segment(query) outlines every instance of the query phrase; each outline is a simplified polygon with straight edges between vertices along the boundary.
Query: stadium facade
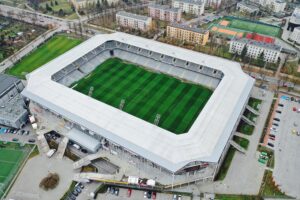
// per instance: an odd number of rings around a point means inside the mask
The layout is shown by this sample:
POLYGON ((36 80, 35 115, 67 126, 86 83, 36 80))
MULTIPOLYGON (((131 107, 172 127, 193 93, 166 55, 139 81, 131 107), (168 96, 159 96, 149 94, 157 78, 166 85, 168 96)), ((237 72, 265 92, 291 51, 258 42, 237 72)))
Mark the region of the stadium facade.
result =
POLYGON ((254 83, 253 79, 242 71, 238 63, 143 38, 122 33, 114 33, 95 36, 31 73, 27 75, 28 84, 22 94, 34 104, 48 111, 69 122, 73 128, 80 129, 88 137, 93 137, 100 141, 104 150, 112 149, 117 147, 130 154, 143 160, 151 166, 171 175, 180 175, 193 171, 199 171, 213 165, 213 172, 208 178, 213 179, 218 171, 220 165, 230 145, 229 142, 232 138, 249 98, 254 83), (109 57, 117 57, 135 64, 188 81, 206 86, 214 90, 212 95, 199 115, 187 133, 178 135, 115 108, 69 88, 71 84, 86 76, 109 57))

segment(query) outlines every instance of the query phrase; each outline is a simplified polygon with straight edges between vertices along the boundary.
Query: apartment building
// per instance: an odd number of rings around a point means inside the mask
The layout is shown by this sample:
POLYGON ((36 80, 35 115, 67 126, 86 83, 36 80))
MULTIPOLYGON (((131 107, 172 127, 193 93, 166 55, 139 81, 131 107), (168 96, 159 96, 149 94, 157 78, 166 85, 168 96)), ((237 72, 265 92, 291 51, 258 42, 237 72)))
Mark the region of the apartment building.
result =
POLYGON ((268 8, 274 12, 277 13, 283 12, 286 6, 286 1, 284 0, 249 0, 252 2, 260 5, 264 7, 268 8))
POLYGON ((181 20, 181 10, 178 8, 171 8, 168 6, 166 5, 162 5, 154 4, 148 6, 149 16, 153 18, 165 21, 172 22, 180 22, 181 20))
POLYGON ((196 15, 201 15, 205 12, 204 11, 205 2, 201 0, 173 0, 172 3, 172 7, 174 8, 178 8, 182 10, 182 12, 188 13, 196 15))
POLYGON ((147 16, 139 15, 123 11, 120 11, 116 13, 116 21, 118 25, 122 27, 126 27, 139 30, 145 31, 150 29, 152 24, 152 18, 147 16))
POLYGON ((189 42, 196 44, 202 45, 206 45, 207 42, 209 37, 209 32, 210 31, 197 28, 193 28, 174 23, 168 26, 167 27, 167 37, 173 38, 189 42))
POLYGON ((255 13, 258 13, 259 12, 259 8, 253 5, 249 4, 245 2, 238 2, 236 7, 237 9, 237 10, 246 12, 251 14, 255 13))
POLYGON ((235 38, 231 40, 229 52, 232 53, 236 53, 240 55, 245 47, 247 48, 246 56, 257 59, 261 54, 263 51, 264 55, 264 60, 271 63, 275 63, 277 62, 282 48, 279 46, 271 43, 267 43, 253 40, 251 39, 243 38, 237 39, 239 38, 235 38))

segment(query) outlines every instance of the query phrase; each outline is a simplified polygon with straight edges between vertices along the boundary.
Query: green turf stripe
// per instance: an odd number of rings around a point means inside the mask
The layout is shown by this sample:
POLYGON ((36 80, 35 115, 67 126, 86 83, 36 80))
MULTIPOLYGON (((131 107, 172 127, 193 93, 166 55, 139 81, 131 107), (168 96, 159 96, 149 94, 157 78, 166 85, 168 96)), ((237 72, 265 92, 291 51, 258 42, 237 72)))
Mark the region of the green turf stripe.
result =
POLYGON ((161 109, 160 111, 159 109, 160 105, 170 96, 173 96, 174 98, 173 94, 174 88, 176 89, 179 84, 179 82, 175 80, 174 81, 170 82, 172 81, 167 82, 161 90, 156 93, 156 95, 154 95, 152 99, 151 98, 147 107, 149 109, 144 109, 143 113, 141 113, 140 117, 146 120, 149 121, 149 120, 154 121, 156 115, 158 114, 162 115, 161 109))
POLYGON ((147 99, 151 93, 153 91, 157 90, 160 85, 161 84, 165 81, 162 76, 158 75, 157 75, 153 81, 149 84, 147 88, 145 88, 140 92, 139 96, 138 96, 129 102, 127 104, 126 111, 133 114, 137 113, 140 108, 140 107, 144 106, 144 102, 148 100, 147 99))
POLYGON ((168 128, 169 126, 172 131, 176 130, 176 128, 179 124, 181 122, 176 122, 178 123, 177 125, 175 124, 176 127, 174 127, 174 122, 181 113, 182 112, 184 112, 184 107, 191 98, 191 96, 197 92, 197 88, 196 87, 192 87, 189 93, 189 95, 185 95, 184 97, 174 109, 176 109, 178 111, 177 114, 172 113, 174 114, 173 115, 167 119, 165 123, 168 128))

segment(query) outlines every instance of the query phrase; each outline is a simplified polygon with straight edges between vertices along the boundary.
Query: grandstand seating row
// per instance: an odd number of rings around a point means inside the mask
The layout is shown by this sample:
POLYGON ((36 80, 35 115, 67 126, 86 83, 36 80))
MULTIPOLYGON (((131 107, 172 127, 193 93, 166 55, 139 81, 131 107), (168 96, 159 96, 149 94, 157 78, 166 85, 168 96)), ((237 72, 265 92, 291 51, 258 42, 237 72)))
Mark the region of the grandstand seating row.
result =
POLYGON ((166 55, 164 55, 144 49, 123 43, 113 41, 109 41, 94 49, 56 73, 52 77, 53 80, 69 87, 74 82, 82 78, 94 70, 100 64, 110 57, 115 56, 128 61, 165 73, 187 80, 201 84, 212 88, 216 88, 223 76, 222 72, 197 64, 166 55), (113 55, 111 54, 111 50, 113 50, 113 55))

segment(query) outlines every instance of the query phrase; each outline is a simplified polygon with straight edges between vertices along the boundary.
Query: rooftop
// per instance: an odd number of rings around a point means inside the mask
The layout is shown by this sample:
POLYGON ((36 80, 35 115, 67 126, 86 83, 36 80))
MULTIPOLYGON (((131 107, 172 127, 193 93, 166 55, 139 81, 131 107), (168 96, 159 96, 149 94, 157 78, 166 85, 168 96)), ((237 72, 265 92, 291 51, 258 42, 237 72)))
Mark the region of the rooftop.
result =
POLYGON ((15 84, 13 83, 16 83, 20 81, 18 78, 8 75, 4 74, 0 74, 0 97, 1 95, 1 94, 7 90, 9 88, 15 84))
POLYGON ((247 7, 253 10, 258 10, 260 9, 256 6, 249 4, 245 2, 238 2, 238 5, 242 5, 247 7))
POLYGON ((261 42, 263 41, 258 41, 246 38, 235 38, 233 39, 232 40, 232 41, 236 41, 241 43, 245 43, 247 44, 256 46, 269 49, 279 51, 281 50, 281 46, 271 43, 261 42))
POLYGON ((146 21, 152 18, 145 16, 132 13, 124 11, 120 11, 116 13, 118 14, 116 15, 119 15, 127 17, 134 18, 138 20, 146 21))
POLYGON ((204 34, 208 32, 208 30, 198 28, 186 26, 181 24, 175 23, 170 24, 169 26, 182 29, 187 30, 194 32, 195 32, 199 33, 204 34))
POLYGON ((242 71, 239 63, 197 52, 143 38, 123 33, 118 32, 111 34, 106 34, 96 35, 26 76, 28 83, 22 94, 33 101, 38 103, 74 122, 79 124, 117 144, 173 172, 177 171, 191 162, 198 161, 217 163, 219 160, 241 114, 247 101, 254 83, 253 79, 242 71), (187 61, 193 63, 204 65, 223 72, 224 76, 200 114, 196 119, 192 126, 186 134, 176 135, 168 131, 90 97, 56 82, 51 79, 52 75, 107 41, 116 41, 187 61))
POLYGON ((201 5, 204 3, 200 0, 174 0, 174 1, 187 3, 192 4, 201 5))
POLYGON ((174 8, 170 7, 167 5, 153 4, 152 4, 147 7, 150 7, 163 10, 167 11, 176 12, 177 12, 181 9, 177 8, 174 8))

